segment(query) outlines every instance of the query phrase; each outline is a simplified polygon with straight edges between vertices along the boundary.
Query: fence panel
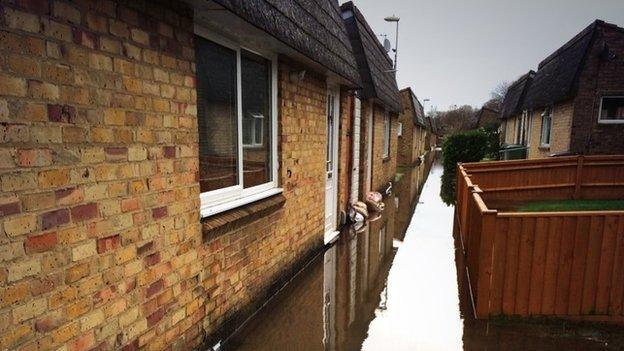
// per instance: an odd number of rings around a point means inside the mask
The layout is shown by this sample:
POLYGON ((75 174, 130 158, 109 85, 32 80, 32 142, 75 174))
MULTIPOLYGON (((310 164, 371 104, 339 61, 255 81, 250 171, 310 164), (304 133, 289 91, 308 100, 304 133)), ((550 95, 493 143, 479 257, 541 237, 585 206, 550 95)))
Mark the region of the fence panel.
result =
POLYGON ((545 182, 543 190, 548 190, 549 186, 566 190, 568 196, 585 196, 592 190, 594 195, 608 189, 615 193, 624 188, 624 156, 591 157, 570 157, 544 162, 547 167, 540 169, 538 161, 532 161, 525 165, 517 161, 503 162, 502 170, 496 170, 493 163, 462 165, 458 166, 457 217, 465 247, 466 261, 478 317, 505 315, 536 316, 541 315, 605 321, 624 322, 624 211, 546 212, 527 213, 501 212, 488 208, 488 195, 498 192, 514 193, 513 189, 499 190, 503 187, 519 186, 518 194, 533 194, 539 186, 534 177, 545 182), (573 183, 562 186, 554 180, 567 172, 564 179, 573 183), (499 178, 509 172, 510 176, 504 180, 488 181, 487 177, 499 178), (512 175, 520 169, 524 172, 522 177, 512 175), (528 174, 532 175, 530 181, 521 179, 528 174), (546 176, 555 169, 554 177, 546 176), (492 185, 500 188, 487 188, 492 185), (544 172, 540 179, 539 172, 544 172))

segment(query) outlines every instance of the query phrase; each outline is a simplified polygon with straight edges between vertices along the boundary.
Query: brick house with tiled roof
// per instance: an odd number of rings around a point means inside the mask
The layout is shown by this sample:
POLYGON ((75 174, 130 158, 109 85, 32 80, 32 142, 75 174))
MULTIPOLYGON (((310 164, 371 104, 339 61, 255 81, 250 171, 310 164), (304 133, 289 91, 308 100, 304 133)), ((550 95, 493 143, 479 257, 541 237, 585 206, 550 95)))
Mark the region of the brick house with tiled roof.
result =
POLYGON ((528 159, 560 154, 624 154, 624 145, 619 141, 624 133, 624 54, 624 28, 597 20, 540 63, 537 71, 524 76, 511 86, 503 102, 502 115, 503 120, 502 127, 505 142, 525 145, 528 149, 528 159))

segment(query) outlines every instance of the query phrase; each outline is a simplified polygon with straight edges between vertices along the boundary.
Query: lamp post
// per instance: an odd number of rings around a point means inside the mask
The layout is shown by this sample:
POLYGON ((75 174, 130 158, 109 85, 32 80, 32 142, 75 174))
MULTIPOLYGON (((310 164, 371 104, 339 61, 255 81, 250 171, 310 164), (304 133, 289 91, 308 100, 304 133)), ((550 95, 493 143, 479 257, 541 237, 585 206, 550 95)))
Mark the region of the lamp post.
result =
POLYGON ((394 50, 395 54, 393 69, 396 73, 397 68, 397 64, 398 44, 398 30, 400 17, 393 15, 391 16, 385 17, 384 20, 388 22, 396 22, 395 46, 394 50))

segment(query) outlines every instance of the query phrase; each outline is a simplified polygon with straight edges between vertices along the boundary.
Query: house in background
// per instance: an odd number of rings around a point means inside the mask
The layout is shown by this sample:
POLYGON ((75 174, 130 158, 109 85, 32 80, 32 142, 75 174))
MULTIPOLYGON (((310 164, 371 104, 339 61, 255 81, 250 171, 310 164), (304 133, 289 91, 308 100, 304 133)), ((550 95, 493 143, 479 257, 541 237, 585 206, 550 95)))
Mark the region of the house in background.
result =
POLYGON ((402 131, 398 138, 398 163, 401 168, 402 177, 410 177, 409 184, 403 186, 404 189, 410 189, 408 198, 403 194, 404 199, 403 203, 410 203, 420 192, 428 174, 433 160, 433 153, 431 153, 431 141, 430 122, 425 118, 423 107, 410 87, 401 90, 402 111, 399 117, 402 131))
POLYGON ((428 124, 425 120, 423 107, 411 88, 407 87, 400 91, 402 102, 402 111, 399 117, 399 121, 402 127, 402 132, 399 138, 399 157, 398 162, 400 166, 417 166, 422 161, 421 157, 429 150, 426 144, 426 138, 429 128, 428 124))
POLYGON ((624 28, 597 20, 540 63, 537 72, 532 72, 522 77, 511 87, 504 100, 502 115, 504 121, 505 141, 525 145, 528 149, 527 158, 537 158, 563 154, 624 154, 624 146, 621 142, 624 128, 624 28))
POLYGON ((529 131, 528 126, 528 113, 523 112, 523 104, 527 92, 536 73, 532 70, 519 78, 509 86, 501 106, 501 127, 500 127, 503 143, 509 145, 514 144, 527 146, 528 139, 525 137, 529 131))
POLYGON ((342 15, 355 56, 363 88, 357 93, 360 100, 361 125, 360 129, 361 145, 359 150, 354 150, 354 154, 359 153, 360 193, 365 194, 370 191, 379 191, 383 193, 388 188, 396 173, 397 157, 397 147, 398 115, 401 110, 401 101, 391 61, 383 47, 359 10, 351 1, 341 5, 342 15))
POLYGON ((344 21, 355 21, 332 0, 273 2, 190 1, 132 1, 37 1, 3 2, 0 6, 0 51, 5 58, 0 65, 0 185, 0 228, 1 291, 0 314, 7 322, 0 330, 2 348, 98 349, 194 349, 205 340, 208 347, 235 328, 335 235, 346 195, 353 196, 352 185, 362 178, 366 190, 382 188, 393 178, 396 160, 396 116, 401 106, 389 59, 357 9, 350 7, 358 22, 347 32, 344 21), (359 153, 348 151, 361 143, 354 128, 361 108, 363 145, 359 153), (363 164, 366 176, 353 181, 352 166, 363 164), (358 40, 357 60, 350 46, 358 40))

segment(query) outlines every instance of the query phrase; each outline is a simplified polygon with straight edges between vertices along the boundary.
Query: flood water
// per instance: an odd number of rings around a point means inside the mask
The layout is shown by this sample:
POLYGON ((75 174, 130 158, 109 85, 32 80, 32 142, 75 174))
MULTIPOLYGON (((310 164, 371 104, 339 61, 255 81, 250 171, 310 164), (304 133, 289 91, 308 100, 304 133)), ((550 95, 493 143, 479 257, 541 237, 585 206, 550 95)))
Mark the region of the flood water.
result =
POLYGON ((623 350, 624 346, 622 327, 586 325, 557 322, 523 322, 515 320, 477 321, 472 318, 472 308, 464 280, 463 267, 452 232, 453 208, 445 205, 439 197, 442 166, 435 163, 420 196, 410 203, 410 194, 415 193, 411 171, 406 172, 395 187, 394 193, 387 199, 384 214, 361 229, 345 228, 337 242, 314 260, 239 331, 223 344, 223 349, 232 350, 623 350))

